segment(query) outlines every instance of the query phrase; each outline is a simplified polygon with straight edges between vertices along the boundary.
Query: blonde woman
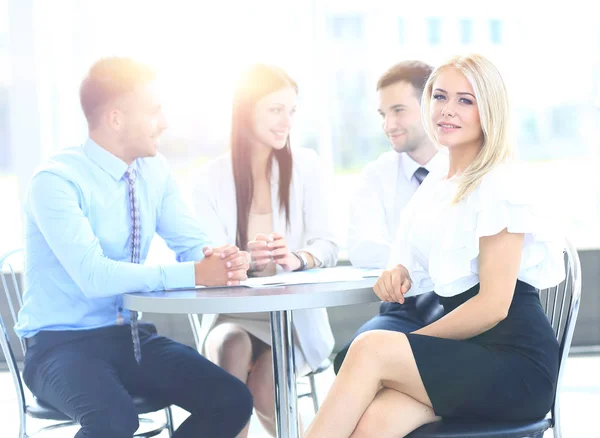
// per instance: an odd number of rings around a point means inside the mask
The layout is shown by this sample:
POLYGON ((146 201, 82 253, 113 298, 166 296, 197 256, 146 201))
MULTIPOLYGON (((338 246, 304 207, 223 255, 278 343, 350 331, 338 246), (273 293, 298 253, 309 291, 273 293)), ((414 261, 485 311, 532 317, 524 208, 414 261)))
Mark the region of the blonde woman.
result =
POLYGON ((449 170, 427 177, 403 213, 390 266, 377 281, 374 291, 383 301, 404 302, 404 296, 434 289, 444 307, 444 316, 435 322, 409 334, 387 331, 366 332, 354 341, 329 394, 307 433, 307 438, 366 437, 402 437, 426 423, 437 421, 443 416, 504 421, 543 418, 550 409, 556 387, 558 367, 558 344, 540 304, 538 289, 554 286, 564 278, 562 255, 563 241, 556 233, 521 165, 513 159, 513 145, 508 136, 509 116, 508 98, 502 78, 493 64, 482 56, 472 55, 452 59, 435 70, 427 82, 422 99, 423 119, 430 137, 449 152, 449 170))

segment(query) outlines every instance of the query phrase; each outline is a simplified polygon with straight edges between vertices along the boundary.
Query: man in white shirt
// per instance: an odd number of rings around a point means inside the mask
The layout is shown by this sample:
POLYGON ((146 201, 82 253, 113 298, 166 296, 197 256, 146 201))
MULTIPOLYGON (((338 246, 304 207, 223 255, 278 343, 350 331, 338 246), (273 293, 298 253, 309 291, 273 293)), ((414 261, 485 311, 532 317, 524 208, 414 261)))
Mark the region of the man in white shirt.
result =
MULTIPOLYGON (((377 84, 379 99, 378 111, 382 118, 382 126, 394 150, 382 154, 376 161, 367 165, 360 176, 360 182, 351 202, 349 233, 349 259, 354 266, 361 267, 382 268, 386 267, 402 211, 423 180, 430 171, 441 171, 448 165, 447 155, 439 152, 437 148, 426 135, 422 124, 420 99, 426 82, 432 71, 432 67, 420 61, 404 61, 393 66, 381 76, 377 84)), ((363 325, 353 337, 370 330, 391 330, 409 333, 434 321, 441 316, 441 307, 436 295, 432 292, 415 297, 406 298, 405 304, 393 303, 382 303, 379 314, 363 325)), ((334 367, 337 373, 348 349, 348 343, 335 358, 334 367)))

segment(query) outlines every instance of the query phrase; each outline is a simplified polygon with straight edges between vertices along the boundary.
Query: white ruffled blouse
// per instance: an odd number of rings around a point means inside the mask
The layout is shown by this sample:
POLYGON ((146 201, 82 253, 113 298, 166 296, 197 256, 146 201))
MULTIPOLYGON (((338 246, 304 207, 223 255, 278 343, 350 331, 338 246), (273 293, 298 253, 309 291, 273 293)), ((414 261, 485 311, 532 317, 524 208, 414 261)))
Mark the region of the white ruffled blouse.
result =
POLYGON ((428 175, 403 212, 390 259, 390 267, 400 263, 407 268, 413 284, 406 296, 416 295, 434 290, 438 295, 449 297, 464 292, 479 283, 478 267, 479 237, 495 235, 507 227, 509 232, 525 234, 524 243, 518 279, 540 289, 551 287, 560 283, 565 277, 563 254, 564 242, 543 191, 544 185, 524 163, 512 162, 498 165, 487 174, 476 189, 458 204, 452 204, 458 185, 458 178, 446 178, 446 171, 428 175))

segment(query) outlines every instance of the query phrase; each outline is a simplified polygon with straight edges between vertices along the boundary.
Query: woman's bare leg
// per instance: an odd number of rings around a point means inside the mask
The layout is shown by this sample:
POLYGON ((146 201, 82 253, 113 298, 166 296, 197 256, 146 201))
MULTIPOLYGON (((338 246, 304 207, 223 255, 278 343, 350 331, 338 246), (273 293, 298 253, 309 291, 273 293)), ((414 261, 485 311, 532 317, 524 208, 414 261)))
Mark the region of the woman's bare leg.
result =
MULTIPOLYGON (((244 329, 237 325, 232 323, 225 323, 217 326, 209 332, 206 341, 206 352, 207 358, 243 382, 247 384, 249 370, 252 365, 252 358, 253 348, 250 335, 244 329)), ((238 438, 247 438, 249 429, 249 424, 238 434, 238 438)))
POLYGON ((384 438, 401 438, 422 425, 439 420, 431 407, 427 406, 407 395, 393 389, 383 388, 378 393, 361 418, 350 438, 369 438, 373 437, 384 438))
MULTIPOLYGON (((305 436, 309 438, 348 438, 353 434, 361 419, 382 388, 391 387, 431 409, 432 404, 423 384, 409 343, 406 335, 396 332, 378 330, 364 333, 353 342, 333 385, 305 436)), ((415 428, 436 419, 424 414, 422 423, 411 426, 415 428)))
POLYGON ((260 421, 264 428, 271 436, 275 436, 276 430, 274 400, 274 385, 271 348, 265 345, 265 349, 257 358, 248 379, 248 385, 253 397, 255 410, 260 421))
MULTIPOLYGON (((272 436, 276 437, 275 401, 274 392, 274 383, 272 359, 272 349, 263 343, 265 349, 259 355, 255 362, 251 372, 248 378, 248 386, 253 396, 255 411, 264 429, 272 436)), ((303 427, 301 419, 299 417, 299 435, 303 438, 303 427)))

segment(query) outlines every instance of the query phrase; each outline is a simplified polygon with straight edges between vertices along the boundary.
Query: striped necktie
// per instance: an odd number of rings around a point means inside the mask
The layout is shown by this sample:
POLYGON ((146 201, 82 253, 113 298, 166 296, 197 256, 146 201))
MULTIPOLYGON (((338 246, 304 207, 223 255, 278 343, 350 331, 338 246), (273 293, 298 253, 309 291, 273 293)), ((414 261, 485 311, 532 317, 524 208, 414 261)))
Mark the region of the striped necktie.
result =
MULTIPOLYGON (((126 178, 129 190, 130 214, 132 227, 131 234, 131 263, 140 263, 141 242, 139 206, 137 201, 135 184, 136 178, 136 170, 130 167, 126 170, 126 178)), ((135 358, 138 364, 141 362, 141 350, 138 327, 138 315, 136 311, 131 311, 131 329, 134 353, 135 358)))

